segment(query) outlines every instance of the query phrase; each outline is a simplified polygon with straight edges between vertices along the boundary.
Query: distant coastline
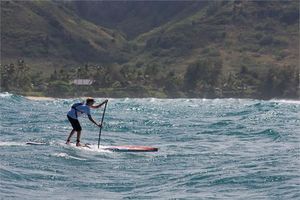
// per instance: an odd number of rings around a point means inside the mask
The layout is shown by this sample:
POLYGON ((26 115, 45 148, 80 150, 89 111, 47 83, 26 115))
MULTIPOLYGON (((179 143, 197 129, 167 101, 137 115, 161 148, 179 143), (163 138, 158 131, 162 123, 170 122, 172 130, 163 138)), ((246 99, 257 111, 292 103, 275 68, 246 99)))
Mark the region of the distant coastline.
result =
POLYGON ((1 92, 0 98, 1 97, 5 97, 15 95, 19 95, 25 98, 30 100, 43 101, 49 101, 57 99, 85 99, 89 97, 98 98, 147 98, 168 99, 247 99, 266 100, 287 101, 296 101, 296 102, 300 101, 300 97, 299 96, 295 98, 286 98, 274 97, 270 98, 240 97, 217 97, 213 98, 201 97, 171 97, 151 96, 142 96, 138 97, 134 96, 108 96, 102 95, 104 96, 92 95, 83 95, 85 96, 80 95, 76 96, 77 95, 71 96, 51 96, 43 95, 45 96, 40 95, 38 96, 30 94, 22 93, 23 94, 12 92, 1 92))
POLYGON ((149 98, 168 99, 178 99, 182 98, 191 99, 225 99, 229 98, 236 99, 248 99, 265 100, 269 100, 288 101, 300 101, 300 97, 296 98, 275 98, 277 97, 265 99, 263 98, 255 98, 237 97, 224 97, 208 98, 198 97, 200 98, 195 97, 191 98, 192 97, 179 97, 175 98, 165 97, 164 98, 158 97, 128 97, 130 96, 124 97, 119 97, 95 96, 74 96, 62 97, 64 96, 59 97, 41 96, 25 96, 27 95, 23 96, 27 99, 32 100, 37 100, 42 101, 42 100, 46 101, 58 99, 63 99, 68 98, 72 99, 76 98, 81 99, 86 99, 87 97, 100 98, 149 98))

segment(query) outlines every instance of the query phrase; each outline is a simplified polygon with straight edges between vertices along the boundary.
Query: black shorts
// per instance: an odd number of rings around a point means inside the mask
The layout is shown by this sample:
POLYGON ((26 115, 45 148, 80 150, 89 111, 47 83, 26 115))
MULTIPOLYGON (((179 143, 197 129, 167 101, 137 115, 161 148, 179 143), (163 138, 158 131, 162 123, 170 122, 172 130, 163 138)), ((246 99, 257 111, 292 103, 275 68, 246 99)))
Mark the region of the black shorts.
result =
POLYGON ((78 120, 76 119, 74 119, 70 117, 67 115, 67 117, 72 126, 75 131, 81 131, 82 129, 80 124, 78 120))

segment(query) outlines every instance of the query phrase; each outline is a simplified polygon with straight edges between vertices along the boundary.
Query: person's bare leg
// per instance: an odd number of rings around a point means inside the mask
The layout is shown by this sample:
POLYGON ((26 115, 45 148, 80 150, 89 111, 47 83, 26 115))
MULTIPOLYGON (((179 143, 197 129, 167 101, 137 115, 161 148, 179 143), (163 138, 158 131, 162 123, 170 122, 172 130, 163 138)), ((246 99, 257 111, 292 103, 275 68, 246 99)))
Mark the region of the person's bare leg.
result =
POLYGON ((69 144, 70 142, 71 137, 72 137, 75 132, 74 128, 70 133, 67 139, 66 144, 69 144))
POLYGON ((80 141, 81 131, 77 131, 77 139, 76 146, 81 146, 80 141))

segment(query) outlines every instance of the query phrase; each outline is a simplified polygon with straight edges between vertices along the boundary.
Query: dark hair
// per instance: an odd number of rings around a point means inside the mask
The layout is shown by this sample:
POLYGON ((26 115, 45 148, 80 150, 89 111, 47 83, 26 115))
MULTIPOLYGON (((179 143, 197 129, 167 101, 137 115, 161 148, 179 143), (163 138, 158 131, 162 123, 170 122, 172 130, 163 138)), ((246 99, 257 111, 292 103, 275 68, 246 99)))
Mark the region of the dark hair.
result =
POLYGON ((86 100, 86 104, 89 104, 90 102, 94 103, 96 101, 92 98, 87 98, 86 100))

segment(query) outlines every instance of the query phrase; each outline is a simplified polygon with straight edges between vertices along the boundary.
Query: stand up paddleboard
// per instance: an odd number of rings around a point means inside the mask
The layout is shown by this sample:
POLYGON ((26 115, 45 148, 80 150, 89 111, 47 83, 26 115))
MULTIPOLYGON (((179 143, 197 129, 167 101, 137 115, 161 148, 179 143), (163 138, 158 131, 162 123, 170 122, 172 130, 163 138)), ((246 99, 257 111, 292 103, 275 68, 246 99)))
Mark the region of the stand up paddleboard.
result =
MULTIPOLYGON (((158 150, 158 148, 146 146, 137 146, 129 145, 126 145, 122 146, 100 146, 100 149, 103 150, 111 151, 116 152, 157 152, 158 150)), ((75 144, 71 143, 67 145, 78 148, 85 148, 92 149, 96 148, 95 145, 90 145, 92 144, 87 143, 81 146, 77 147, 75 144)), ((48 145, 48 143, 40 142, 26 142, 26 145, 48 145)))
MULTIPOLYGON (((138 146, 126 145, 124 146, 100 146, 99 149, 101 150, 103 150, 115 152, 157 152, 158 150, 158 148, 146 146, 138 146)), ((93 150, 97 150, 98 148, 95 146, 97 145, 92 145, 88 143, 77 147, 75 144, 71 143, 72 144, 67 144, 73 147, 80 148, 87 148, 93 150)))
POLYGON ((146 146, 100 146, 101 149, 106 150, 117 152, 157 152, 158 150, 158 148, 146 146))

